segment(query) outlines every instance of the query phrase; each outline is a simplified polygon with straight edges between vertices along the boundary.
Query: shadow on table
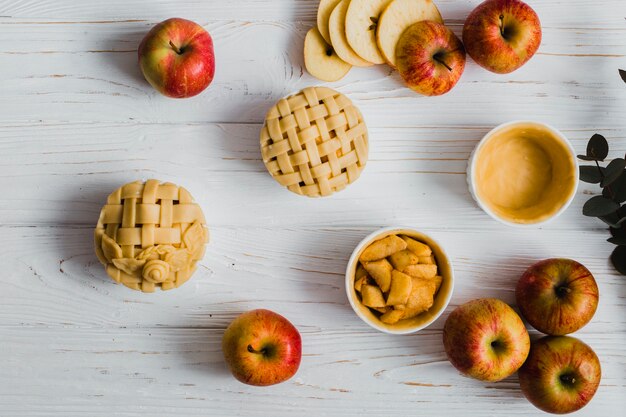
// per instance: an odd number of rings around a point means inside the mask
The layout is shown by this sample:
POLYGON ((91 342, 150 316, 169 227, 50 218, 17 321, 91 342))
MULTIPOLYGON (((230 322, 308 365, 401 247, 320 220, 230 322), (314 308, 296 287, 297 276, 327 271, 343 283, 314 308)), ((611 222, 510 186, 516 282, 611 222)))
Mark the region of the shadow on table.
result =
POLYGON ((59 261, 59 271, 64 277, 76 282, 82 286, 87 286, 107 294, 110 289, 106 284, 113 284, 95 255, 94 248, 94 229, 97 223, 100 211, 110 193, 122 184, 117 181, 113 182, 109 180, 92 185, 86 184, 82 187, 78 188, 75 193, 64 195, 65 206, 56 222, 60 226, 53 229, 55 245, 51 245, 51 251, 55 252, 59 261))
POLYGON ((152 88, 143 76, 138 63, 138 55, 137 51, 140 43, 143 38, 153 26, 154 22, 130 22, 130 23, 119 24, 120 28, 110 34, 112 36, 103 40, 103 49, 110 53, 101 54, 102 66, 112 68, 111 75, 113 84, 123 86, 149 94, 154 92, 152 88), (121 73, 124 77, 117 76, 121 73))

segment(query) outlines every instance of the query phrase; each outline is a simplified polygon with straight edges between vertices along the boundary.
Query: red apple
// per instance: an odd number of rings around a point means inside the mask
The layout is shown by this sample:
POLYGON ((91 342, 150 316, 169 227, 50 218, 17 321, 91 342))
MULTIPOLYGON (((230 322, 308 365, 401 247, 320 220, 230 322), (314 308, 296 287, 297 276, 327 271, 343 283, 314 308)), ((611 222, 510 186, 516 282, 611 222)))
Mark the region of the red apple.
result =
POLYGON ((208 32, 201 26, 191 21, 179 18, 173 18, 163 21, 152 28, 142 41, 138 49, 139 63, 143 74, 147 81, 158 91, 166 96, 174 98, 185 98, 197 95, 209 86, 213 79, 215 71, 215 59, 212 39, 208 32))
POLYGON ((453 32, 442 24, 432 21, 421 21, 410 26, 401 36, 396 47, 396 62, 399 73, 409 88, 421 94, 428 96, 435 96, 447 93, 456 85, 464 71, 466 59, 465 51, 461 42, 453 32))
POLYGON ((480 380, 489 381, 499 381, 509 376, 518 370, 525 361, 529 351, 530 343, 529 335, 521 319, 513 309, 505 303, 497 299, 486 298, 471 301, 460 306, 451 313, 445 323, 443 331, 443 341, 445 350, 449 360, 455 368, 464 374, 480 380))
POLYGON ((518 282, 516 289, 516 301, 523 317, 535 328, 544 333, 552 335, 563 335, 575 332, 588 323, 594 315, 598 305, 599 293, 595 279, 589 270, 581 264, 573 260, 567 259, 547 259, 533 265, 525 271, 518 282))
POLYGON ((539 48, 542 38, 542 33, 540 21, 534 10, 528 5, 520 0, 486 0, 472 11, 466 20, 463 31, 463 41, 468 54, 483 68, 496 73, 509 73, 519 68, 529 60, 539 48))
POLYGON ((233 320, 224 333, 222 344, 222 348, 225 360, 235 378, 246 384, 260 386, 273 385, 284 381, 292 377, 298 369, 301 359, 301 338, 297 329, 284 317, 271 311, 262 309, 245 312, 233 320))
POLYGON ((601 378, 601 366, 598 357, 590 347, 576 338, 565 336, 547 336, 532 343, 528 358, 519 371, 519 379, 522 391, 528 400, 539 409, 549 413, 562 414, 573 412, 582 408, 592 399, 598 388, 601 378))

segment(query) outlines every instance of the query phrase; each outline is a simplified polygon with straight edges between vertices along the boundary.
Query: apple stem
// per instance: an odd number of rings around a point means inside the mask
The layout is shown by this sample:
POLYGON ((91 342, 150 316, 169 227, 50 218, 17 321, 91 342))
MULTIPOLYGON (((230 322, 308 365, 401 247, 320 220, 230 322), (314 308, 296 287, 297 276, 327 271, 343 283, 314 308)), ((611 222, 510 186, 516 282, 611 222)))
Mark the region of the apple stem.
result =
POLYGON ((572 375, 570 374, 560 375, 561 382, 572 385, 573 384, 576 382, 576 378, 572 375))
POLYGON ((250 353, 260 354, 258 353, 264 354, 266 353, 266 349, 264 348, 259 351, 255 350, 252 346, 253 345, 249 345, 248 344, 247 349, 250 353))
POLYGON ((499 17, 500 21, 500 30, 501 36, 505 37, 504 25, 503 21, 504 19, 504 15, 501 14, 499 17))
POLYGON ((182 50, 180 49, 170 40, 169 43, 170 45, 177 54, 182 54, 182 50))
POLYGON ((570 293, 571 293, 572 289, 564 285, 562 286, 557 287, 556 291, 558 297, 564 297, 570 293))
POLYGON ((445 66, 449 71, 452 71, 452 68, 441 59, 439 57, 435 56, 434 59, 438 62, 445 66))

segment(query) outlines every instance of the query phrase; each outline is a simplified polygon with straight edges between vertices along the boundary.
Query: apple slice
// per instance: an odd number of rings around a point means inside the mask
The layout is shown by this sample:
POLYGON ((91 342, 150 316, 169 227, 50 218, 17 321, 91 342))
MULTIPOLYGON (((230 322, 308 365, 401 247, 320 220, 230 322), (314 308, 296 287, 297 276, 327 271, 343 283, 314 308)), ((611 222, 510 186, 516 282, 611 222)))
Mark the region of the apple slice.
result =
POLYGON ((347 10, 345 23, 346 29, 346 37, 349 44, 352 48, 362 59, 375 64, 381 64, 386 61, 379 50, 376 40, 376 32, 380 16, 385 8, 391 0, 351 0, 347 10))
POLYGON ((380 319, 383 323, 390 324, 394 324, 396 323, 403 318, 404 315, 404 311, 396 310, 391 310, 381 315, 380 319))
POLYGON ((396 270, 403 271, 407 266, 416 264, 420 263, 419 260, 420 258, 412 252, 406 249, 395 253, 389 256, 389 260, 396 270))
POLYGON ((422 278, 434 278, 437 274, 437 266, 433 264, 419 264, 415 265, 410 265, 406 266, 402 272, 413 277, 422 278))
POLYGON ((396 68, 396 46, 403 32, 414 23, 425 20, 435 21, 443 24, 443 20, 438 9, 432 0, 393 0, 385 9, 381 15, 378 22, 377 35, 377 41, 379 49, 385 59, 390 66, 396 68))
POLYGON ((351 65, 347 63, 337 56, 335 52, 331 46, 325 42, 318 29, 314 27, 307 34, 305 38, 304 49, 304 60, 307 71, 313 76, 323 81, 331 82, 336 81, 344 77, 351 69, 351 65))
POLYGON ((333 10, 336 6, 341 0, 320 0, 317 13, 317 26, 320 33, 327 43, 332 44, 329 32, 329 19, 333 10))
POLYGON ((434 281, 420 278, 412 278, 412 289, 404 311, 404 318, 412 318, 426 311, 432 307, 434 300, 433 296, 436 288, 436 284, 434 281))
POLYGON ((384 300, 383 294, 379 288, 375 286, 369 285, 363 285, 361 293, 362 299, 362 303, 366 306, 374 308, 385 308, 386 304, 384 300))
POLYGON ((384 292, 388 292, 391 284, 391 278, 393 267, 386 259, 382 259, 378 261, 368 262, 364 263, 364 267, 380 288, 384 292))
POLYGON ((367 284, 368 280, 367 277, 364 276, 356 281, 355 280, 354 287, 357 292, 361 292, 362 286, 367 284))
POLYGON ((396 270, 393 270, 391 284, 389 294, 386 302, 387 306, 400 305, 406 304, 412 291, 412 277, 405 274, 396 270))
POLYGON ((407 243, 407 248, 418 256, 418 257, 431 256, 432 252, 431 248, 427 245, 423 243, 413 239, 407 236, 401 236, 403 240, 407 243))
POLYGON ((342 0, 334 9, 331 14, 329 20, 330 42, 339 57, 351 65, 361 67, 367 67, 373 65, 371 62, 366 61, 356 54, 347 41, 345 29, 345 19, 350 0, 342 0))
POLYGON ((369 245, 361 254, 359 260, 363 262, 373 261, 382 259, 398 251, 406 249, 407 243, 395 235, 391 235, 378 240, 369 245))

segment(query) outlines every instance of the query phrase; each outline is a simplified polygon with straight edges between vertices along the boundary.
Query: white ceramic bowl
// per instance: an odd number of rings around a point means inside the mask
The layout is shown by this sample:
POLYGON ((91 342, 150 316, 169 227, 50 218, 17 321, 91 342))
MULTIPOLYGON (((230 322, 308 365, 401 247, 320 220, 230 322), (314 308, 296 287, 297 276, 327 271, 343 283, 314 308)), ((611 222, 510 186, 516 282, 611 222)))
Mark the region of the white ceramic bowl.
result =
POLYGON ((346 291, 350 304, 357 315, 366 323, 375 329, 385 333, 394 334, 407 334, 414 333, 430 325, 443 313, 450 301, 454 287, 454 276, 452 264, 441 246, 432 238, 412 228, 400 227, 387 227, 370 234, 359 243, 352 254, 347 266, 345 278, 346 291), (367 307, 361 303, 354 287, 355 275, 360 255, 370 244, 391 234, 403 234, 429 245, 433 251, 439 269, 439 273, 443 278, 441 286, 435 297, 433 306, 427 311, 414 318, 401 321, 392 325, 381 322, 375 314, 367 307))
POLYGON ((520 227, 537 226, 542 225, 558 217, 569 207, 575 196, 579 180, 579 172, 576 153, 570 142, 560 131, 549 125, 540 122, 526 121, 521 120, 505 123, 495 128, 485 135, 475 148, 470 156, 467 171, 467 181, 470 193, 480 208, 484 210, 489 216, 502 223, 511 226, 520 227), (571 171, 567 173, 569 182, 573 177, 573 185, 563 191, 562 199, 562 205, 557 209, 553 207, 554 213, 538 220, 534 221, 513 221, 499 215, 491 209, 488 203, 482 199, 477 189, 476 179, 477 167, 479 160, 478 156, 487 143, 499 133, 511 128, 520 127, 520 130, 525 126, 531 126, 535 128, 542 129, 551 133, 552 138, 562 145, 567 149, 567 156, 571 164, 571 171))

